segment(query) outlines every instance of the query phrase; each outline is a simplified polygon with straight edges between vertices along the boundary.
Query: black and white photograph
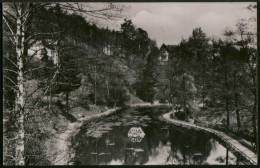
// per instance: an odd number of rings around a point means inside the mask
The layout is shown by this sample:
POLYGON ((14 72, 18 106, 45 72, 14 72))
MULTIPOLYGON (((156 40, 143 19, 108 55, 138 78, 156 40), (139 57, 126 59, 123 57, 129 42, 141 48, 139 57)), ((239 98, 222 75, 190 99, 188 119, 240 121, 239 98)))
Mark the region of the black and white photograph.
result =
POLYGON ((257 2, 130 2, 101 2, 9 1, 2 3, 2 61, 3 131, 2 152, 3 166, 45 166, 64 165, 79 166, 102 165, 180 165, 258 165, 258 111, 259 105, 257 63, 259 57, 257 47, 257 2))

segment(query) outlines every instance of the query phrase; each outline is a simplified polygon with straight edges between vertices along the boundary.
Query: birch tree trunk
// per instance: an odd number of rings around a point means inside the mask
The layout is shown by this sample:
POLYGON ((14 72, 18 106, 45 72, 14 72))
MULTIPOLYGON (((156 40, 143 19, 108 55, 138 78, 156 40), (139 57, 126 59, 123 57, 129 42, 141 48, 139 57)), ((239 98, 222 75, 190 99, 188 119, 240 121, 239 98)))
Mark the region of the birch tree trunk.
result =
POLYGON ((17 138, 15 152, 15 165, 25 165, 24 146, 24 138, 25 134, 24 125, 24 110, 25 100, 24 79, 24 66, 23 62, 24 46, 24 25, 22 25, 22 6, 19 4, 17 7, 16 31, 16 35, 15 39, 16 43, 16 51, 18 72, 17 80, 17 84, 18 88, 16 96, 15 111, 15 112, 17 116, 17 138))
MULTIPOLYGON (((25 36, 25 31, 28 31, 29 24, 28 20, 32 17, 32 13, 37 9, 36 7, 44 6, 48 6, 48 3, 38 3, 35 6, 31 1, 30 3, 26 2, 13 2, 11 3, 5 3, 3 10, 3 19, 11 34, 10 39, 14 46, 17 60, 16 65, 17 63, 17 82, 15 82, 15 86, 16 84, 18 89, 16 92, 15 100, 14 111, 16 118, 14 123, 17 129, 16 140, 14 144, 15 150, 14 158, 15 162, 15 165, 21 165, 21 166, 25 165, 25 154, 24 150, 25 140, 25 131, 24 127, 25 111, 24 107, 25 105, 25 92, 24 81, 25 83, 24 67, 27 63, 24 63, 27 51, 32 44, 29 42, 37 36, 41 35, 41 33, 26 32, 26 39, 25 36), (7 19, 9 17, 12 19, 7 19)), ((100 15, 100 11, 108 10, 111 11, 119 11, 116 7, 112 6, 100 8, 102 9, 96 10, 90 11, 85 9, 76 3, 75 3, 77 7, 73 7, 73 5, 63 6, 64 10, 78 11, 78 12, 86 15, 90 14, 98 17, 100 15)), ((57 65, 60 65, 59 54, 57 60, 57 65)), ((114 17, 117 15, 113 13, 113 15, 114 17)), ((104 12, 104 17, 107 17, 104 12)), ((111 16, 108 17, 111 19, 111 16)))

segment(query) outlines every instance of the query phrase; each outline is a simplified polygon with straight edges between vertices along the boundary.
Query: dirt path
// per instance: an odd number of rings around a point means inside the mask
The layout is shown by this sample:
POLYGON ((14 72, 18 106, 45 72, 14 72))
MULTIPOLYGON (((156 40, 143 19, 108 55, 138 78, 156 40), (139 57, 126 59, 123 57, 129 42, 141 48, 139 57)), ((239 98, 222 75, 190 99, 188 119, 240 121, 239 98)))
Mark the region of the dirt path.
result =
POLYGON ((72 148, 71 147, 71 138, 75 136, 80 130, 80 128, 84 122, 90 120, 106 116, 112 114, 120 108, 113 108, 101 113, 96 114, 89 116, 80 118, 77 122, 69 123, 67 128, 65 132, 62 133, 57 135, 57 138, 55 138, 55 141, 52 149, 50 149, 50 153, 49 155, 53 157, 50 159, 52 163, 52 165, 66 165, 70 164, 69 162, 74 156, 74 152, 72 148))
POLYGON ((174 119, 171 118, 170 115, 172 112, 167 113, 162 115, 162 119, 167 122, 173 124, 177 126, 188 128, 191 128, 196 130, 200 130, 205 132, 210 133, 220 138, 226 144, 232 149, 240 154, 250 162, 251 164, 256 165, 257 165, 257 155, 253 152, 244 146, 236 140, 232 138, 226 134, 220 131, 219 131, 209 128, 198 126, 197 125, 182 121, 174 119))
POLYGON ((148 103, 135 103, 137 104, 132 104, 128 106, 131 107, 150 107, 165 106, 172 106, 169 104, 155 103, 154 104, 148 103))

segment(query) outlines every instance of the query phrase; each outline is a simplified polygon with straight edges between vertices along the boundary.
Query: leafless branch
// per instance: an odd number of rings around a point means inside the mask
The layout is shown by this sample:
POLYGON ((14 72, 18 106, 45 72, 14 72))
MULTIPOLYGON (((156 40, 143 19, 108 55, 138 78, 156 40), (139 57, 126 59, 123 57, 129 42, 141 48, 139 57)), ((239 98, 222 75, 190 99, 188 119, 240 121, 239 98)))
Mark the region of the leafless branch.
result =
POLYGON ((58 32, 44 33, 39 33, 33 34, 30 36, 26 38, 25 42, 27 42, 33 38, 33 37, 41 35, 51 35, 55 34, 62 33, 62 31, 56 31, 58 32))
MULTIPOLYGON (((17 20, 16 19, 9 11, 5 10, 3 10, 3 14, 8 15, 8 17, 9 17, 14 20, 13 21, 17 20)), ((7 17, 7 16, 6 15, 6 17, 7 17)))
MULTIPOLYGON (((15 34, 11 27, 6 19, 6 16, 3 15, 3 19, 5 23, 9 29, 9 30, 14 38, 15 38, 15 34)), ((15 39, 14 40, 15 42, 15 39)))
MULTIPOLYGON (((50 81, 50 85, 48 85, 46 90, 44 91, 43 95, 47 95, 45 94, 47 93, 49 89, 52 84, 53 81, 56 77, 59 72, 58 68, 55 72, 53 77, 50 81)), ((39 102, 40 101, 36 102, 35 106, 37 106, 39 102)))
POLYGON ((48 69, 55 69, 53 68, 49 68, 51 67, 42 66, 44 67, 40 67, 29 69, 30 70, 23 72, 26 73, 36 70, 45 68, 48 69))
POLYGON ((13 45, 14 46, 15 46, 15 42, 12 38, 11 36, 13 35, 9 35, 8 37, 10 40, 10 41, 13 45))
POLYGON ((4 71, 7 71, 12 72, 16 74, 18 74, 17 71, 6 68, 4 68, 4 71))
POLYGON ((74 5, 77 5, 77 7, 73 6, 73 4, 73 3, 66 3, 66 5, 62 4, 58 4, 62 7, 66 7, 65 8, 80 12, 89 13, 93 13, 105 11, 109 11, 111 10, 118 11, 122 11, 121 9, 114 7, 116 6, 111 5, 108 7, 103 8, 94 10, 90 10, 82 9, 84 8, 77 3, 76 4, 74 3, 74 5))
POLYGON ((27 16, 25 15, 28 15, 31 11, 32 13, 32 8, 30 8, 29 4, 27 4, 28 6, 27 10, 23 12, 23 14, 19 17, 23 18, 27 16))
POLYGON ((12 86, 5 84, 3 85, 6 87, 7 87, 16 92, 18 89, 12 86))
POLYGON ((22 26, 26 24, 29 19, 28 19, 31 15, 33 13, 29 12, 24 18, 23 21, 22 26))
POLYGON ((95 17, 106 20, 114 18, 122 18, 116 15, 111 13, 109 14, 108 15, 107 11, 120 12, 123 10, 121 9, 116 7, 110 4, 108 7, 105 7, 101 9, 97 9, 89 10, 83 9, 85 8, 81 6, 77 3, 67 3, 63 4, 60 4, 61 7, 66 10, 76 12, 82 13, 90 16, 95 17))
POLYGON ((14 8, 17 15, 18 13, 18 8, 15 2, 13 2, 14 8))
POLYGON ((3 57, 6 59, 11 63, 17 68, 18 68, 17 64, 15 63, 10 59, 7 57, 3 57))
POLYGON ((14 86, 17 86, 16 82, 15 82, 10 78, 8 76, 4 75, 4 78, 8 79, 14 86))

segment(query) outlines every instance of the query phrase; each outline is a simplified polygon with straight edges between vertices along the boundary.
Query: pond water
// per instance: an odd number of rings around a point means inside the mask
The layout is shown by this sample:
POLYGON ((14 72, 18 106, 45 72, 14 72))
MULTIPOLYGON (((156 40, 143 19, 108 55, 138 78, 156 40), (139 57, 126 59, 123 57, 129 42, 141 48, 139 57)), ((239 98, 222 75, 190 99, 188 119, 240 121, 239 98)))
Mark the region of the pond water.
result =
POLYGON ((75 150, 75 157, 73 161, 75 165, 167 165, 171 164, 178 165, 188 165, 213 164, 232 165, 247 164, 242 158, 237 156, 222 144, 211 136, 205 133, 173 126, 158 119, 161 114, 169 111, 169 109, 162 107, 152 108, 132 108, 118 111, 117 113, 102 119, 98 119, 84 124, 77 136, 74 137, 73 143, 75 150), (145 136, 136 136, 134 141, 129 135, 129 130, 134 127, 141 128, 145 136))

